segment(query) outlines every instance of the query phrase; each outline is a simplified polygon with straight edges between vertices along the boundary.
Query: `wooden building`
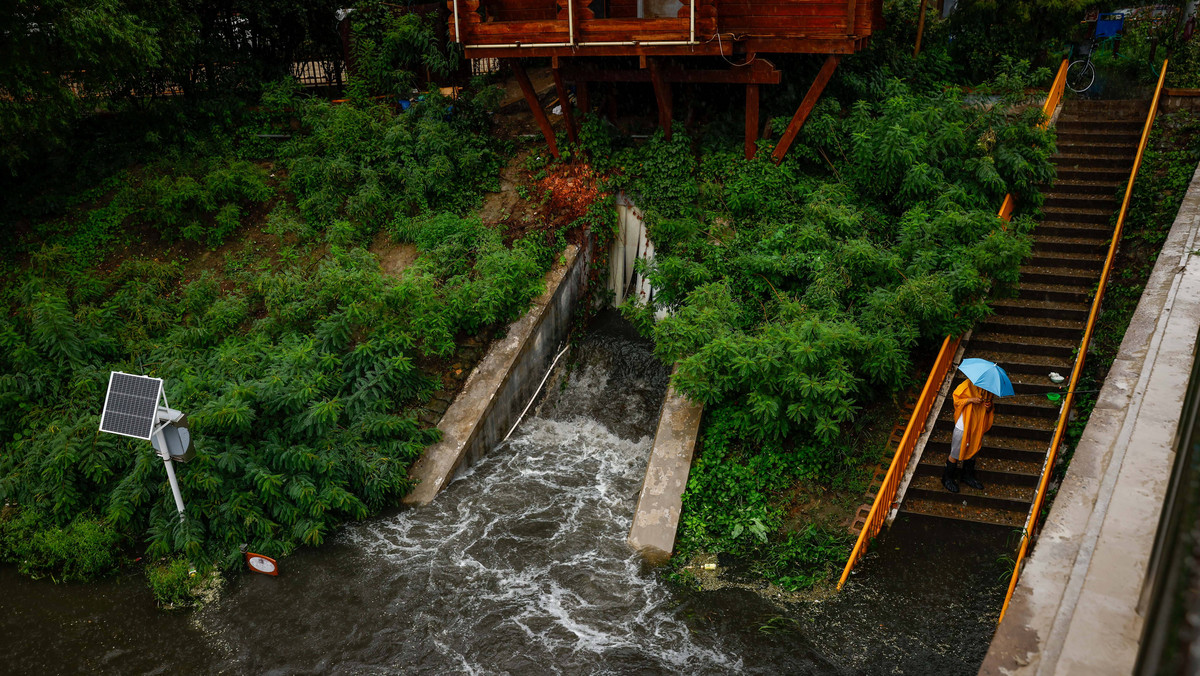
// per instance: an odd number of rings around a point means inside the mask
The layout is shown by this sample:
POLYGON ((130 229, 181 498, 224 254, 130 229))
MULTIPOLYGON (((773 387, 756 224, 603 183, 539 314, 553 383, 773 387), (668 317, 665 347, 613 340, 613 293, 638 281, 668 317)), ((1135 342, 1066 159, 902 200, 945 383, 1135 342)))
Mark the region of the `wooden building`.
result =
MULTIPOLYGON (((672 82, 745 84, 746 88, 746 155, 753 156, 757 139, 759 85, 780 83, 781 73, 765 57, 775 53, 826 54, 826 61, 777 146, 775 160, 781 160, 836 67, 839 56, 863 48, 873 31, 882 29, 882 0, 775 0, 763 3, 739 0, 448 0, 450 39, 461 44, 468 58, 508 58, 553 152, 558 155, 550 125, 517 57, 550 57, 560 100, 567 102, 565 82, 574 82, 580 108, 588 108, 588 82, 617 81, 645 81, 653 84, 662 127, 670 134, 672 82), (593 57, 638 56, 640 68, 635 71, 612 70, 593 57), (731 65, 721 69, 691 69, 686 57, 723 55, 731 65)), ((563 106, 570 137, 575 137, 574 120, 568 105, 563 106)))

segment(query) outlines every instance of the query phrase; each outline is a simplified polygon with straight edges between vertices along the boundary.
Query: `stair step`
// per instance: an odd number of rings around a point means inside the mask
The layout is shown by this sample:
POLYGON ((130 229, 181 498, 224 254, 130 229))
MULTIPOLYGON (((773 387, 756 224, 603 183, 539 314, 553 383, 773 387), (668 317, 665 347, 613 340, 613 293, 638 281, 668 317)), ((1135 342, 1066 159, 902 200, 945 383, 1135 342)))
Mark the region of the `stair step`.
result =
POLYGON ((1066 302, 1077 303, 1089 303, 1092 297, 1092 286, 1074 286, 1069 284, 1055 283, 1042 283, 1022 281, 1019 287, 1017 298, 1025 300, 1066 302))
POLYGON ((1096 223, 1077 223, 1062 221, 1046 220, 1036 225, 1034 233, 1038 235, 1069 237, 1081 237, 1110 239, 1114 228, 1107 223, 1102 224, 1096 223))
POLYGON ((1089 285, 1093 286, 1098 282, 1100 274, 1096 269, 1074 268, 1063 266, 1056 266, 1046 267, 1030 265, 1023 265, 1020 269, 1020 280, 1044 283, 1059 283, 1070 284, 1078 286, 1089 285))
MULTIPOLYGON (((992 427, 986 436, 991 435, 1014 438, 1044 440, 1048 442, 1056 427, 1056 420, 1050 420, 1040 416, 1025 416, 1013 415, 997 410, 994 415, 992 427)), ((938 424, 945 425, 947 429, 952 429, 954 424, 952 402, 944 406, 937 419, 938 424)))
POLYGON ((1004 333, 1019 336, 1041 337, 1063 339, 1072 341, 1077 345, 1082 336, 1086 323, 1082 321, 1048 318, 1028 318, 1016 316, 994 315, 981 322, 978 331, 997 334, 1004 333))
POLYGON ((1093 181, 1073 179, 1060 179, 1053 183, 1048 189, 1054 193, 1076 195, 1097 195, 1112 196, 1114 200, 1118 189, 1126 184, 1119 181, 1109 181, 1103 180, 1093 181))
POLYGON ((1067 139, 1058 138, 1056 145, 1059 153, 1088 155, 1087 154, 1098 153, 1112 155, 1135 155, 1140 141, 1140 136, 1134 136, 1129 140, 1115 139, 1107 135, 1099 135, 1086 139, 1071 138, 1067 139))
POLYGON ((1111 222, 1113 213, 1117 210, 1115 200, 1110 207, 1083 207, 1067 208, 1052 206, 1047 206, 1042 208, 1043 220, 1070 223, 1086 223, 1106 225, 1111 222))
POLYGON ((1021 512, 1014 510, 968 507, 958 504, 950 504, 939 501, 930 501, 917 498, 909 500, 907 496, 900 511, 910 518, 963 521, 971 522, 984 526, 1009 529, 1018 529, 1023 528, 1027 519, 1028 510, 1021 512))
POLYGON ((1136 146, 1140 143, 1141 130, 1133 131, 1092 130, 1085 127, 1078 127, 1073 124, 1066 127, 1056 125, 1057 144, 1061 146, 1068 143, 1087 143, 1091 142, 1108 143, 1117 143, 1136 146))
POLYGON ((1118 204, 1114 194, 1108 193, 1101 195, 1097 195, 1070 193, 1062 193, 1055 191, 1046 194, 1046 198, 1042 205, 1044 209, 1076 210, 1083 209, 1099 209, 1111 212, 1117 208, 1118 204))
POLYGON ((1139 138, 1144 127, 1145 117, 1144 112, 1140 119, 1100 119, 1088 117, 1081 117, 1063 112, 1056 124, 1056 129, 1068 133, 1077 133, 1085 128, 1094 134, 1109 134, 1118 135, 1137 134, 1139 138))
MULTIPOLYGON (((986 486, 990 483, 1000 484, 1023 488, 1036 487, 1040 478, 1041 463, 1025 462, 993 458, 977 454, 976 459, 976 476, 986 486)), ((937 477, 939 481, 945 467, 946 456, 939 454, 935 457, 923 456, 916 469, 917 475, 937 477)))
POLYGON ((1069 338, 1028 336, 1024 336, 990 330, 985 326, 971 335, 970 344, 972 349, 1001 352, 1017 352, 1055 357, 1065 359, 1071 359, 1080 342, 1069 338))
MULTIPOLYGON (((1040 466, 1044 461, 1050 440, 1043 441, 1039 439, 1002 437, 985 434, 979 456, 1037 464, 1040 466)), ((931 458, 944 458, 948 457, 952 431, 950 427, 934 430, 923 452, 923 456, 931 454, 931 458)))
POLYGON ((1068 237, 1034 234, 1033 239, 1034 252, 1055 254, 1066 252, 1083 254, 1102 255, 1107 254, 1110 242, 1107 238, 1079 236, 1068 237))
POLYGON ((1069 303, 1053 301, 1032 301, 1020 299, 998 299, 991 302, 992 309, 998 314, 1011 316, 1032 317, 1040 317, 1081 321, 1086 321, 1090 311, 1090 305, 1078 303, 1069 303))
POLYGON ((915 475, 905 494, 913 498, 960 504, 968 508, 990 508, 1027 513, 1036 493, 1036 487, 1027 487, 1002 484, 985 484, 982 491, 972 489, 960 483, 960 493, 951 493, 942 486, 940 476, 925 476, 915 475))
MULTIPOLYGON (((1051 371, 1047 370, 1024 374, 1015 372, 1010 375, 1014 386, 1014 395, 994 399, 995 414, 1007 421, 1016 418, 1055 418, 1054 424, 1047 425, 1041 422, 1031 423, 1039 430, 1053 429, 1057 422, 1057 418, 1061 409, 1061 402, 1052 402, 1044 396, 1048 392, 1062 392, 1065 388, 1055 386, 1047 381, 1045 385, 1017 382, 1030 376, 1043 377, 1051 371)), ((940 425, 949 425, 952 417, 953 399, 948 397, 935 420, 935 429, 940 429, 940 425)), ((956 372, 952 390, 959 386, 964 379, 956 372)), ((973 356, 985 351, 980 350, 976 352, 968 352, 967 356, 973 356)), ((994 354, 1004 350, 987 351, 994 354)), ((971 338, 971 345, 975 344, 975 337, 971 338)))
POLYGON ((1074 367, 1074 359, 1038 354, 1028 354, 999 350, 969 349, 963 356, 985 359, 1000 365, 1007 372, 1011 375, 1020 373, 1029 374, 1048 374, 1051 370, 1059 373, 1068 372, 1074 367))
POLYGON ((1026 266, 1044 269, 1055 268, 1083 269, 1094 270, 1097 281, 1105 261, 1105 255, 1075 253, 1071 252, 1042 252, 1034 251, 1032 257, 1027 261, 1026 266))
POLYGON ((1090 166, 1056 166, 1056 175, 1059 180, 1067 180, 1085 182, 1097 181, 1110 182, 1128 181, 1130 171, 1117 168, 1090 166))
MULTIPOLYGON (((995 402, 995 414, 1007 420, 1030 418, 1051 421, 1047 424, 1039 423, 1037 431, 1054 431, 1061 408, 1061 402, 1052 402, 1040 393, 1029 394, 1018 393, 1009 397, 997 398, 995 402)), ((939 418, 934 422, 948 430, 952 430, 953 405, 951 401, 944 405, 945 411, 939 411, 939 418)), ((997 438, 1007 438, 1004 432, 993 424, 993 429, 997 438)), ((1042 439, 1041 435, 1011 437, 1023 439, 1042 439)), ((985 437, 992 435, 992 430, 985 437)))
POLYGON ((1059 153, 1052 158, 1053 163, 1060 168, 1098 167, 1127 170, 1133 165, 1134 157, 1130 155, 1084 154, 1064 153, 1059 153))

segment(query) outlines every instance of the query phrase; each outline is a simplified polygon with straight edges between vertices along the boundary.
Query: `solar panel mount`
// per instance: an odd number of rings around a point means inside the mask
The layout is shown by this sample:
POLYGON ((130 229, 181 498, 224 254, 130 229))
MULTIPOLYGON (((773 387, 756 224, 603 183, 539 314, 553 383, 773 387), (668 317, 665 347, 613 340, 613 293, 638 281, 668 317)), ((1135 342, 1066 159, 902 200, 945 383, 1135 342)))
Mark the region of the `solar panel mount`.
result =
POLYGON ((110 378, 100 425, 100 431, 149 440, 153 436, 158 418, 160 399, 166 405, 161 379, 112 371, 110 378))

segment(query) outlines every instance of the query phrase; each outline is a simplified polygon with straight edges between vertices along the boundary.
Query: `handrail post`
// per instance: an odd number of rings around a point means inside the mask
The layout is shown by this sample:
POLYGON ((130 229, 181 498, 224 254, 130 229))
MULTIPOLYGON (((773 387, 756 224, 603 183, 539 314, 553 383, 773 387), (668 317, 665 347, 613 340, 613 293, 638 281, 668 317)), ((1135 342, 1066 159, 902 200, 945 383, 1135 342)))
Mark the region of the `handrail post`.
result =
POLYGON ((690 0, 690 30, 689 41, 692 45, 696 43, 696 4, 695 0, 690 0))
POLYGON ((455 42, 461 44, 460 31, 460 21, 458 7, 459 0, 452 0, 453 12, 455 27, 455 42))
MULTIPOLYGON (((576 0, 567 0, 567 14, 569 38, 569 42, 570 46, 574 47, 576 43, 575 36, 575 22, 573 9, 574 1, 576 0)), ((563 101, 564 109, 568 102, 563 101)))

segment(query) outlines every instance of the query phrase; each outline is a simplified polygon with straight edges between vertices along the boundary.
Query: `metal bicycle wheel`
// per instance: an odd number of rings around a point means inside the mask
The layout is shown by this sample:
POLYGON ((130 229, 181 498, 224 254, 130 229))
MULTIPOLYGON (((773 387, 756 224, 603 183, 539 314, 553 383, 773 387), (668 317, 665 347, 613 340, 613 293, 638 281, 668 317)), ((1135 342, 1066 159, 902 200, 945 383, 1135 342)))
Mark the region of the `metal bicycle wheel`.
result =
POLYGON ((1079 60, 1071 63, 1068 67, 1065 79, 1065 84, 1067 88, 1077 93, 1085 91, 1093 85, 1095 77, 1095 70, 1093 64, 1088 60, 1079 60))

